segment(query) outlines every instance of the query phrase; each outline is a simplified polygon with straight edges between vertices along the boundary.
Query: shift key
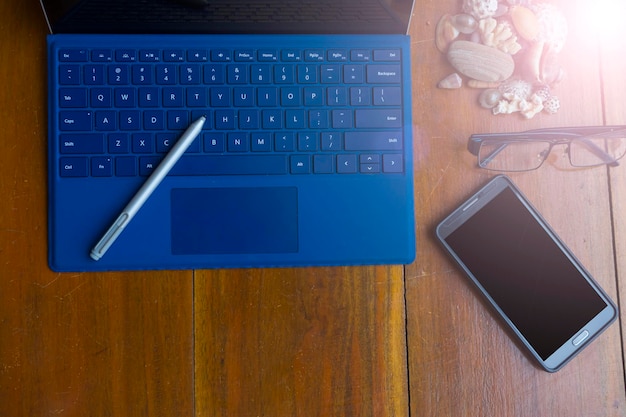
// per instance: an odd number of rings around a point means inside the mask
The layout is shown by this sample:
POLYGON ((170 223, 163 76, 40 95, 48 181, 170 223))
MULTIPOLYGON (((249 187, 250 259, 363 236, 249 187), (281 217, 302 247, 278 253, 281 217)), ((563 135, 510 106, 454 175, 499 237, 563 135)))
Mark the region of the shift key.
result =
POLYGON ((356 111, 355 119, 357 128, 398 128, 402 127, 402 109, 360 109, 356 111))
POLYGON ((403 149, 402 132, 400 131, 376 132, 359 132, 351 131, 345 133, 344 139, 345 151, 399 151, 403 149))

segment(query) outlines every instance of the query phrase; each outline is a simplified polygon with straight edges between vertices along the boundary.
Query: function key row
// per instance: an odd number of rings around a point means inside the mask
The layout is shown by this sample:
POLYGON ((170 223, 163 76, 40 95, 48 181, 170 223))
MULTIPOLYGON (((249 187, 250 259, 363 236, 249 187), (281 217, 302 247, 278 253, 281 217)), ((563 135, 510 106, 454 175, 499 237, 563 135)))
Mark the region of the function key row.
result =
POLYGON ((299 50, 295 49, 275 50, 238 50, 216 49, 209 50, 193 49, 186 50, 180 49, 143 49, 139 50, 131 49, 96 49, 92 50, 84 49, 60 49, 59 54, 59 62, 198 62, 335 62, 400 62, 402 52, 398 49, 351 49, 315 49, 299 50))

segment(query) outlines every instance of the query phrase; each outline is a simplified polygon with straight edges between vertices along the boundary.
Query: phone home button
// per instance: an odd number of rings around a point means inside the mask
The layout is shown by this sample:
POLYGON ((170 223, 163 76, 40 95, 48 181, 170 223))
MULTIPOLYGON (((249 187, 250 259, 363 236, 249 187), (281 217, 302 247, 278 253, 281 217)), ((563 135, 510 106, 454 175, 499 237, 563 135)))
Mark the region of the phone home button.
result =
POLYGON ((583 330, 579 335, 574 338, 572 342, 574 346, 578 346, 579 345, 585 340, 586 340, 589 335, 589 333, 587 330, 583 330))

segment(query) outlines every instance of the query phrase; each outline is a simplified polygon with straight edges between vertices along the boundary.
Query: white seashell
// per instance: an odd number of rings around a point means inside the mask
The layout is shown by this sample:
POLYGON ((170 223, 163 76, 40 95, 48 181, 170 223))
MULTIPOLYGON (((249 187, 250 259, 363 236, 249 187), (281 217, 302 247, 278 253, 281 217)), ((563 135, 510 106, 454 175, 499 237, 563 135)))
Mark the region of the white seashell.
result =
POLYGON ((467 41, 457 40, 450 44, 447 55, 448 60, 453 67, 461 74, 473 79, 481 81, 494 82, 503 81, 509 78, 513 73, 515 68, 515 64, 511 55, 487 46, 467 41))
POLYGON ((453 25, 451 16, 447 14, 442 16, 438 23, 436 28, 435 41, 437 47, 439 51, 444 53, 447 51, 449 44, 453 41, 458 37, 460 33, 458 29, 453 25))
POLYGON ((478 19, 482 19, 488 17, 494 16, 497 11, 498 7, 498 0, 463 0, 463 11, 468 14, 472 15, 478 19))
POLYGON ((478 21, 472 16, 468 14, 460 14, 453 16, 451 21, 455 28, 460 32, 464 34, 471 34, 477 29, 478 25, 478 21))
POLYGON ((462 87, 462 83, 463 83, 462 79, 458 73, 454 73, 449 75, 440 81, 437 85, 438 88, 447 89, 456 89, 462 87))
POLYGON ((536 39, 544 42, 553 48, 556 53, 560 52, 563 48, 567 38, 568 30, 567 20, 561 11, 555 6, 549 3, 540 3, 532 7, 532 9, 536 15, 539 27, 536 39))
POLYGON ((494 88, 486 89, 480 94, 478 101, 481 107, 490 109, 495 107, 499 103, 502 98, 502 94, 498 90, 494 88))

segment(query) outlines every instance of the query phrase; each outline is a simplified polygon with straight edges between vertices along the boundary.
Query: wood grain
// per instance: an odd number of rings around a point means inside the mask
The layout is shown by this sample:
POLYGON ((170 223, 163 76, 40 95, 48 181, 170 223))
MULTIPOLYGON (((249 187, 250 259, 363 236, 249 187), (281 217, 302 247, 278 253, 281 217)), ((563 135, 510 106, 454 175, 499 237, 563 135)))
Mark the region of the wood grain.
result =
MULTIPOLYGON (((626 123, 625 36, 614 36, 615 43, 595 40, 585 29, 588 0, 558 1, 571 23, 569 41, 562 55, 567 74, 557 91, 563 106, 557 115, 540 115, 529 122, 515 116, 495 117, 475 105, 477 90, 440 91, 434 85, 453 70, 434 46, 434 26, 441 15, 461 8, 457 0, 417 0, 411 27, 412 38, 417 258, 411 266, 323 268, 75 274, 53 274, 47 266, 45 23, 36 1, 7 0, 0 4, 0 147, 0 346, 0 416, 8 416, 356 416, 626 416, 622 331, 626 331, 623 318, 556 375, 538 369, 519 349, 467 281, 433 240, 434 225, 494 174, 477 169, 465 146, 470 133, 523 130, 538 127, 626 123)), ((564 149, 557 149, 541 170, 511 176, 614 300, 624 301, 626 261, 626 163, 612 169, 572 170, 564 161, 564 149)))
MULTIPOLYGON (((475 167, 475 160, 465 148, 470 133, 518 131, 541 127, 603 124, 602 88, 597 48, 579 31, 572 31, 561 57, 568 74, 556 91, 561 99, 562 109, 555 115, 542 114, 529 121, 517 116, 493 116, 475 105, 477 92, 469 90, 443 91, 433 88, 440 79, 453 71, 435 48, 433 42, 433 25, 444 12, 452 13, 460 7, 453 1, 423 2, 414 17, 412 35, 414 63, 414 96, 427 105, 414 105, 414 122, 418 127, 416 187, 418 258, 407 270, 407 331, 408 335, 411 415, 430 416, 473 416, 477 415, 536 416, 616 416, 626 414, 619 325, 615 325, 557 374, 549 374, 541 370, 521 352, 461 273, 441 252, 433 238, 434 226, 492 175, 475 167)), ((609 192, 608 169, 572 170, 564 160, 562 149, 555 149, 544 167, 534 172, 510 175, 611 296, 617 299, 609 192)), ((570 20, 579 19, 571 14, 583 7, 582 2, 560 4, 570 20)))
POLYGON ((244 417, 262 415, 309 416, 405 416, 408 412, 408 387, 406 363, 403 271, 401 267, 347 267, 343 268, 318 268, 197 272, 195 289, 196 405, 199 415, 244 417))
POLYGON ((0 4, 0 113, 0 194, 3 200, 0 209, 0 416, 193 416, 192 272, 81 274, 56 274, 47 268, 46 137, 46 63, 45 37, 47 30, 38 2, 10 0, 0 4))

